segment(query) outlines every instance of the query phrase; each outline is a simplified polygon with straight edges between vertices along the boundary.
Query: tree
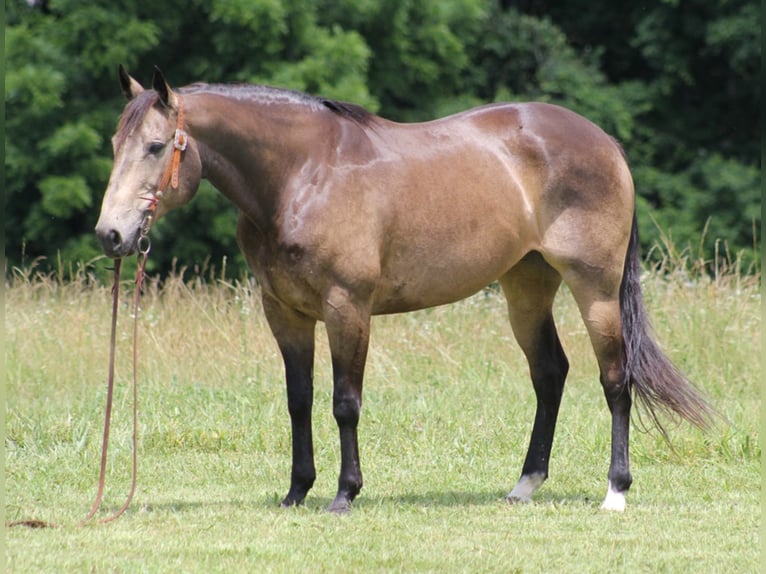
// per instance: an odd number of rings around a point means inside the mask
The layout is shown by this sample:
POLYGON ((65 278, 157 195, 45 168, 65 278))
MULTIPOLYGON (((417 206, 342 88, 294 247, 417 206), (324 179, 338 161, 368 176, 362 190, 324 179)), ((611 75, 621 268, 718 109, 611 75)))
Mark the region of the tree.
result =
POLYGON ((114 115, 103 107, 104 99, 113 100, 112 94, 106 97, 103 86, 110 60, 117 58, 133 61, 132 53, 158 42, 158 29, 153 23, 144 21, 132 14, 116 11, 110 3, 81 3, 62 1, 36 4, 15 3, 8 7, 6 36, 6 248, 11 262, 17 262, 22 251, 33 257, 60 253, 64 259, 89 259, 99 254, 96 245, 83 240, 81 233, 111 169, 107 134, 113 125, 114 115))
MULTIPOLYGON (((629 155, 637 187, 640 225, 645 250, 659 237, 653 219, 681 246, 697 246, 705 226, 704 257, 711 258, 716 242, 725 241, 731 253, 742 249, 754 257, 754 230, 760 227, 760 82, 754 81, 760 56, 760 32, 755 4, 742 0, 651 0, 633 5, 601 0, 555 2, 522 0, 169 0, 159 3, 136 0, 8 0, 6 34, 6 253, 11 266, 43 256, 47 262, 91 260, 101 254, 92 231, 111 167, 111 137, 124 102, 117 85, 116 68, 121 63, 146 84, 156 64, 176 86, 198 81, 266 83, 358 103, 399 122, 426 120, 488 102, 503 100, 541 100, 565 105, 591 119, 620 140, 629 155)), ((244 264, 234 241, 236 210, 205 183, 193 203, 162 220, 153 230, 153 269, 167 272, 176 257, 180 266, 220 265, 225 256, 230 274, 244 273, 244 264)))
POLYGON ((618 133, 631 157, 639 200, 641 225, 645 248, 659 236, 651 217, 665 230, 669 230, 678 246, 697 246, 702 239, 702 227, 708 226, 702 247, 710 258, 716 242, 724 240, 732 251, 744 250, 751 261, 756 260, 754 231, 760 228, 759 158, 760 144, 761 83, 757 80, 760 62, 760 28, 757 4, 744 0, 654 0, 638 3, 616 3, 605 0, 569 0, 565 2, 515 2, 526 13, 539 17, 545 14, 558 24, 578 54, 593 53, 610 85, 622 91, 633 113, 633 131, 628 139, 618 133))

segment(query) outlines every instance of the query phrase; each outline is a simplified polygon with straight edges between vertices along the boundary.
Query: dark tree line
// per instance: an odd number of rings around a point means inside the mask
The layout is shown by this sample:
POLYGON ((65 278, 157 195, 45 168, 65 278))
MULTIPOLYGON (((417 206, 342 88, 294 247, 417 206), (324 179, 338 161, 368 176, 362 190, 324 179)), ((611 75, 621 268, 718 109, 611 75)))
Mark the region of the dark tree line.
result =
MULTIPOLYGON (((156 63, 177 86, 197 81, 266 83, 358 103, 392 120, 409 121, 429 119, 487 102, 502 100, 541 100, 562 104, 587 116, 620 140, 629 155, 636 182, 641 230, 645 250, 658 238, 657 224, 678 246, 711 259, 715 243, 752 260, 761 220, 760 175, 760 12, 757 3, 741 0, 656 0, 622 3, 609 0, 525 1, 439 0, 168 0, 6 0, 6 146, 5 169, 6 256, 11 266, 45 257, 41 265, 93 260, 100 253, 92 231, 111 167, 110 139, 124 103, 115 76, 120 62, 146 84, 156 63)), ((245 267, 234 242, 235 209, 205 183, 192 203, 154 228, 154 271, 168 271, 175 257, 181 266, 219 265, 227 256, 229 273, 240 274, 245 267)))

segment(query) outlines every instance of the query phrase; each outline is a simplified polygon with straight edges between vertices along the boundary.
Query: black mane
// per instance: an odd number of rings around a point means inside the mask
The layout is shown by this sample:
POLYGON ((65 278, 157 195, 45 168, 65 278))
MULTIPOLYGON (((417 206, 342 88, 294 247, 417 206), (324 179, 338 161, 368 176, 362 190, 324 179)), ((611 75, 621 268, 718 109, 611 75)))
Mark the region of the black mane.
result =
POLYGON ((326 107, 335 113, 343 117, 350 119, 355 122, 362 125, 367 125, 374 118, 374 114, 373 114, 360 105, 334 100, 324 99, 320 99, 321 103, 326 107))
POLYGON ((271 100, 302 104, 328 109, 340 116, 351 120, 361 125, 368 125, 375 116, 363 107, 356 104, 314 96, 300 91, 282 88, 278 88, 257 84, 238 83, 222 84, 195 83, 180 89, 179 93, 207 92, 256 101, 271 100))

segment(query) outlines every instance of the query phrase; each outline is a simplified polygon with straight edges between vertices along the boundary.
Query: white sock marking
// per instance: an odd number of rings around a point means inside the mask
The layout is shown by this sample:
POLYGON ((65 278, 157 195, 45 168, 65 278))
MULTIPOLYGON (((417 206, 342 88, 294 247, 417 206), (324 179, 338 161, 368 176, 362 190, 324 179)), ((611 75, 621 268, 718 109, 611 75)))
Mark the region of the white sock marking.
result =
POLYGON ((510 502, 530 503, 532 500, 532 496, 538 488, 542 485, 545 480, 545 475, 541 473, 536 473, 522 476, 512 490, 505 498, 510 502))
POLYGON ((601 506, 601 509, 615 511, 624 511, 626 507, 625 492, 619 492, 615 490, 610 482, 609 482, 607 494, 601 506))

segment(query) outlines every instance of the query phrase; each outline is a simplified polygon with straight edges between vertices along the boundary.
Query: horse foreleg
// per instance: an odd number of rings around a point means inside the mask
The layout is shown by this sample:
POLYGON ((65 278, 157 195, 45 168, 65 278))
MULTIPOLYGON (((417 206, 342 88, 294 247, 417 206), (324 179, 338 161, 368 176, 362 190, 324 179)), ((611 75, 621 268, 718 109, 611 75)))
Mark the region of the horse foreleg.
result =
POLYGON ((264 311, 280 349, 284 361, 287 391, 288 407, 291 420, 292 440, 292 465, 290 490, 282 502, 283 507, 301 504, 313 485, 316 475, 313 449, 312 426, 314 338, 315 321, 288 309, 268 297, 264 297, 264 311))
POLYGON ((350 295, 343 289, 336 289, 331 292, 327 298, 324 311, 332 362, 334 383, 333 398, 333 413, 339 429, 341 456, 341 467, 338 482, 338 492, 328 510, 337 513, 344 513, 350 511, 350 504, 360 491, 363 483, 359 458, 357 429, 361 408, 363 375, 369 341, 370 323, 370 315, 369 310, 353 301, 350 295))

